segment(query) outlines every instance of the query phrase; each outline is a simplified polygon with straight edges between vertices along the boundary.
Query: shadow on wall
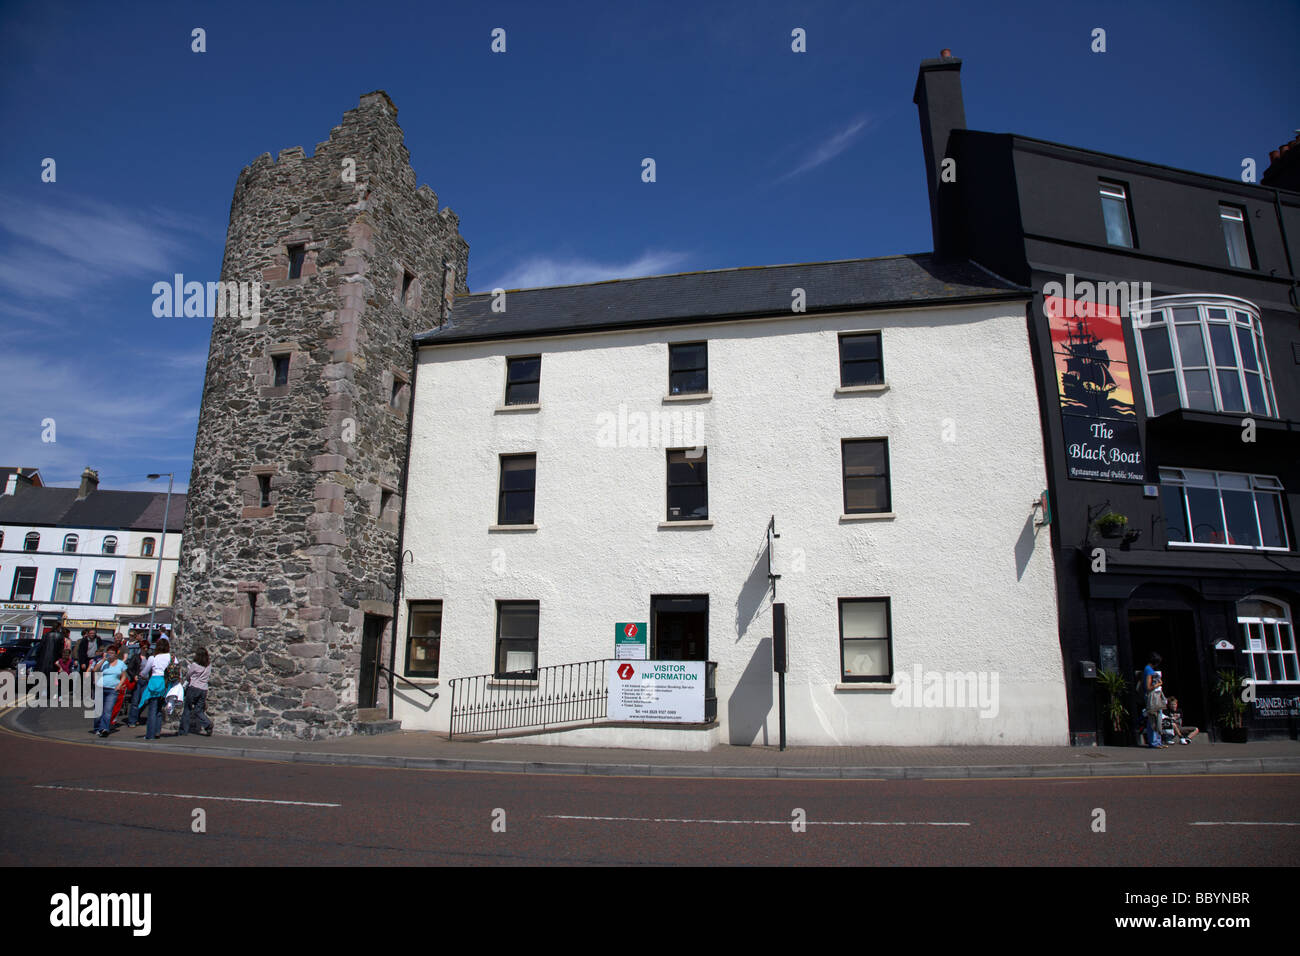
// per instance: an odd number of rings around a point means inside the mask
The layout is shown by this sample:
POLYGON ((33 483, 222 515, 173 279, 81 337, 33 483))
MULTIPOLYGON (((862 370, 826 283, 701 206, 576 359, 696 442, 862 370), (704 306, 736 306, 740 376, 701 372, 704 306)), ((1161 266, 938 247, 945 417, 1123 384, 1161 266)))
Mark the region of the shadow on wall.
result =
POLYGON ((736 640, 740 641, 745 635, 750 625, 757 616, 769 589, 769 580, 767 574, 767 546, 766 541, 758 553, 736 602, 736 619, 735 624, 736 640))
POLYGON ((1031 511, 1025 522, 1015 546, 1015 556, 1017 572, 1017 581, 1022 579, 1034 549, 1037 528, 1034 523, 1035 513, 1031 511))
POLYGON ((774 705, 771 638, 765 638, 757 642, 753 653, 728 701, 728 740, 731 745, 746 746, 754 744, 760 730, 762 731, 761 745, 768 745, 767 718, 774 705))

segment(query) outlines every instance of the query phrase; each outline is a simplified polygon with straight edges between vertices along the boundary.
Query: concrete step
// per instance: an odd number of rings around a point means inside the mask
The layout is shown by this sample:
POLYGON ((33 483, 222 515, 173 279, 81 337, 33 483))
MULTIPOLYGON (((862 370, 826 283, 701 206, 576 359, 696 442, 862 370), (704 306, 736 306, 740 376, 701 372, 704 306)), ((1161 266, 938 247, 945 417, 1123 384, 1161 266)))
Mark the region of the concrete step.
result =
POLYGON ((373 735, 399 731, 401 727, 401 721, 387 718, 387 710, 383 708, 366 708, 357 710, 357 733, 373 735))

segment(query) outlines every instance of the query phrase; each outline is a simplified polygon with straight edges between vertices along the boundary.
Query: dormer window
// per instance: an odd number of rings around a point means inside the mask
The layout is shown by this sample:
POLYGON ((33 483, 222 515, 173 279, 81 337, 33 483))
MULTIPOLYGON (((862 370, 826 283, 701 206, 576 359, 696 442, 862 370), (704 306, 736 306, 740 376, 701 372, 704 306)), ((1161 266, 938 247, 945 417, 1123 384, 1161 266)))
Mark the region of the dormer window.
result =
POLYGON ((77 549, 79 539, 76 534, 69 534, 65 536, 63 543, 63 552, 68 553, 75 553, 77 549))
POLYGON ((118 542, 116 536, 110 536, 104 538, 102 546, 102 553, 105 555, 115 555, 118 542))
POLYGON ((156 540, 152 537, 147 537, 142 540, 141 555, 144 557, 154 557, 156 540))

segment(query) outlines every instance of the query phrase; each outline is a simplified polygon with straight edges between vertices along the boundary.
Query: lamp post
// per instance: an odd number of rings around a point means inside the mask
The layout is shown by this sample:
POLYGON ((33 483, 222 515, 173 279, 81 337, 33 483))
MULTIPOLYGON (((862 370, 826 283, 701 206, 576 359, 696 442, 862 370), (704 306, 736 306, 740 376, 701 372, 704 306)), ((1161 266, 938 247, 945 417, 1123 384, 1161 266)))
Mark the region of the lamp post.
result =
POLYGON ((169 477, 169 483, 165 507, 161 539, 158 545, 158 555, 150 614, 150 634, 152 640, 153 628, 155 620, 158 593, 161 582, 162 559, 165 548, 170 501, 174 480, 174 473, 155 473, 147 476, 148 480, 158 480, 165 474, 169 477))

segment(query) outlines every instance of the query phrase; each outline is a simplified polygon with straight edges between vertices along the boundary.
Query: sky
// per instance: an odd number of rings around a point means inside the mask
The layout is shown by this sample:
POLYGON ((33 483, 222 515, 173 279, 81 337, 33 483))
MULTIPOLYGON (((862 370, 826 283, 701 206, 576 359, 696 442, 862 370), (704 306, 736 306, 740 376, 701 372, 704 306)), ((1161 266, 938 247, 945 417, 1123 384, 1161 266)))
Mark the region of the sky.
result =
POLYGON ((1021 3, 737 2, 444 3, 334 2, 94 3, 0 0, 0 464, 38 467, 49 484, 74 485, 86 465, 98 469, 102 488, 159 489, 145 474, 174 471, 179 489, 188 484, 210 329, 208 319, 153 317, 153 284, 177 273, 201 282, 218 280, 232 193, 240 169, 261 154, 300 145, 310 154, 367 91, 385 89, 396 103, 416 177, 457 213, 470 249, 470 290, 562 284, 683 271, 928 252, 932 245, 917 113, 911 101, 919 63, 947 46, 961 60, 967 127, 1029 136, 1236 179, 1247 156, 1266 169, 1269 153, 1300 128, 1300 88, 1293 67, 1300 8, 1294 1, 1021 3), (642 182, 642 160, 655 159, 655 183, 642 182), (794 29, 806 31, 806 53, 791 50, 794 29), (492 31, 505 30, 505 53, 492 52, 492 31), (1091 51, 1096 28, 1105 30, 1106 52, 1091 51), (193 51, 195 28, 204 30, 205 51, 193 51))

